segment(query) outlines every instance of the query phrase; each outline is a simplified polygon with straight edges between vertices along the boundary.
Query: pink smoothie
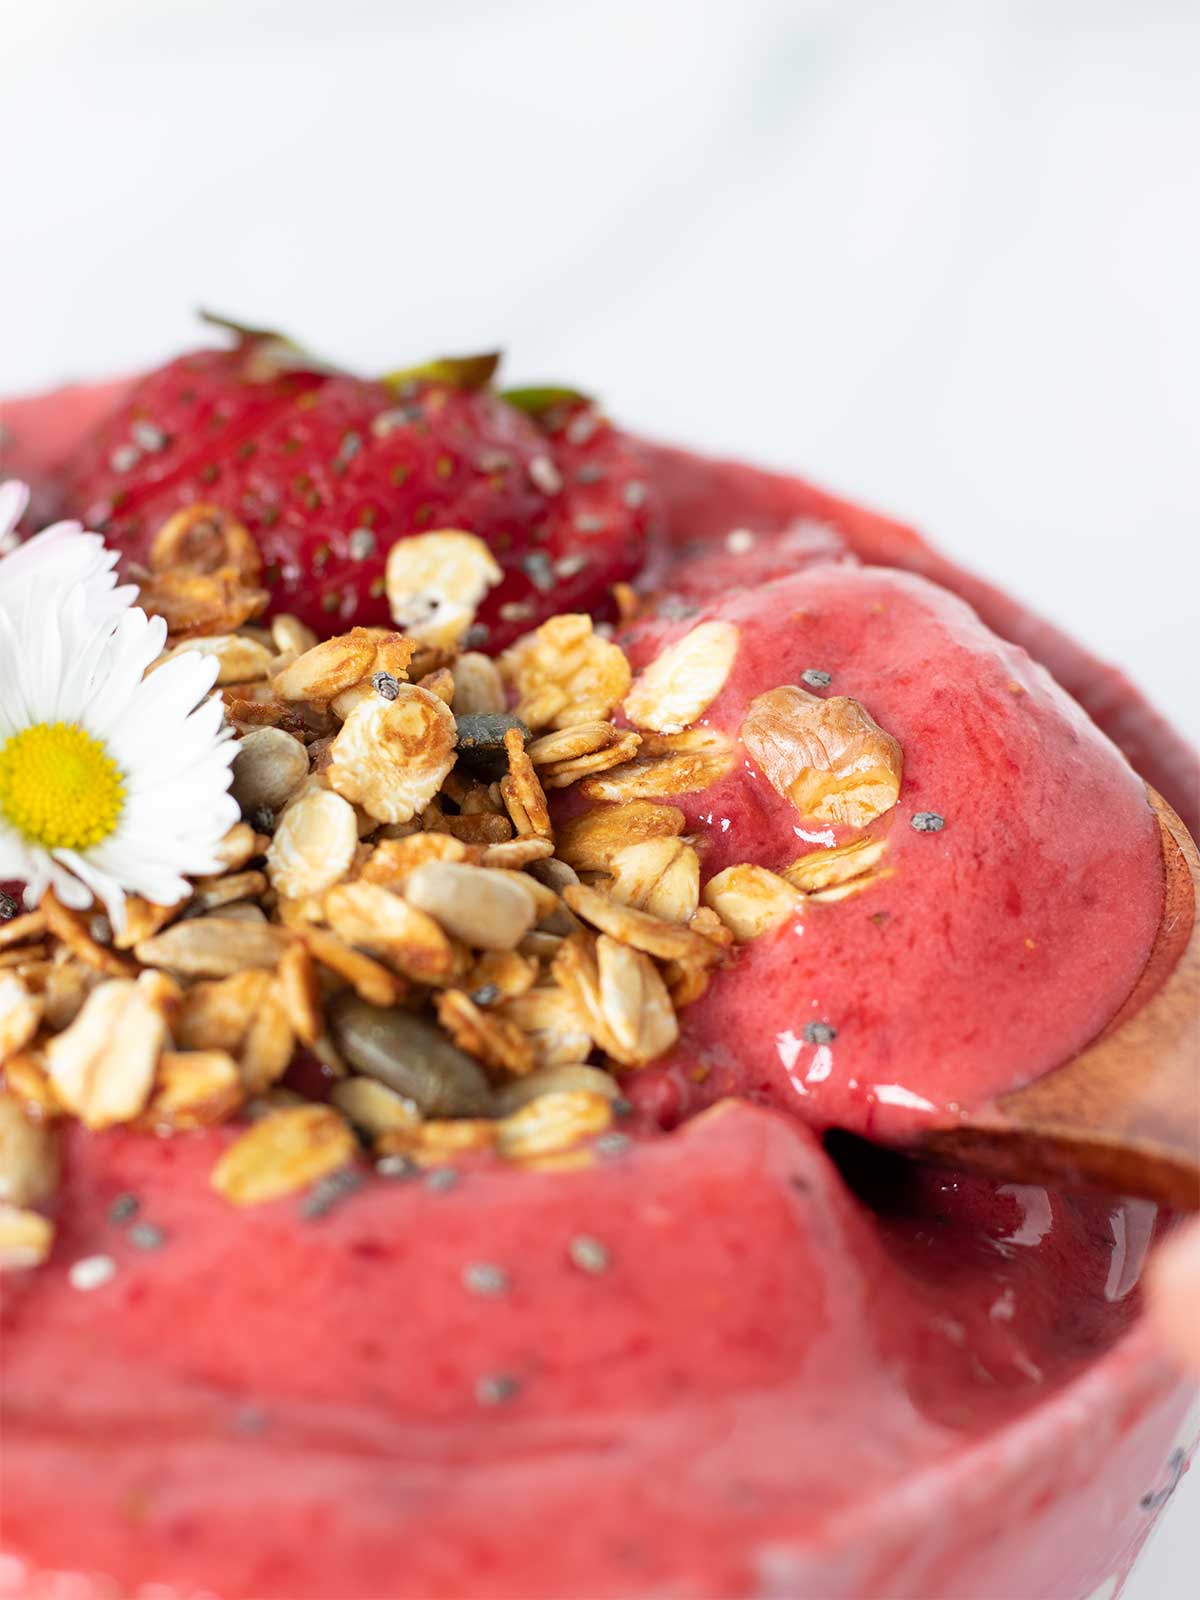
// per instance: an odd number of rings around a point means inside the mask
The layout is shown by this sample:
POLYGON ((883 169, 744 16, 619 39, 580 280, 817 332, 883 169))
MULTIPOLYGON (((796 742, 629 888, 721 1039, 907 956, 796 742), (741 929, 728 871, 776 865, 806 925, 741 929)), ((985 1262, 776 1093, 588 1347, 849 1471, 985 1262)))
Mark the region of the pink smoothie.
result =
MULTIPOLYGON (((700 541, 700 563, 658 576, 677 598, 744 624, 740 655, 710 721, 734 735, 749 697, 819 666, 904 745, 905 785, 886 827, 892 877, 746 950, 691 1013, 677 1060, 628 1080, 637 1107, 581 1170, 531 1173, 477 1158, 406 1183, 372 1179, 317 1217, 293 1200, 237 1212, 211 1191, 207 1175, 233 1128, 167 1139, 69 1131, 50 1264, 5 1283, 1 1308, 0 1595, 152 1600, 366 1600, 371 1597, 745 1596, 768 1600, 1078 1600, 1125 1572, 1178 1474, 1185 1394, 1140 1325, 1138 1274, 1159 1221, 1147 1205, 987 1183, 918 1167, 815 1124, 886 1133, 1039 1071, 1087 1039, 1119 1005, 1143 961, 1160 894, 1152 829, 1138 783, 1115 751, 1036 665, 996 639, 949 593, 879 566, 921 570, 954 588, 970 585, 907 532, 791 481, 653 450, 677 546, 700 541), (784 529, 799 515, 822 518, 734 567, 715 560, 730 528, 784 529), (111 1257, 113 1276, 88 1291, 71 1283, 74 1263, 111 1257), (828 1021, 837 1036, 820 1048, 802 1041, 808 1020, 828 1021), (919 809, 945 815, 940 833, 912 830, 919 809), (745 1098, 686 1115, 728 1090, 745 1098)), ((997 630, 1043 654, 1060 682, 1095 698, 1112 733, 1180 805, 1187 757, 1127 686, 978 584, 997 630)), ((737 859, 780 865, 815 845, 746 758, 715 792, 680 800, 707 846, 705 873, 737 859)), ((0 405, 11 469, 36 474, 49 507, 57 468, 105 397, 0 405)), ((640 655, 691 624, 686 619, 640 636, 640 655)))

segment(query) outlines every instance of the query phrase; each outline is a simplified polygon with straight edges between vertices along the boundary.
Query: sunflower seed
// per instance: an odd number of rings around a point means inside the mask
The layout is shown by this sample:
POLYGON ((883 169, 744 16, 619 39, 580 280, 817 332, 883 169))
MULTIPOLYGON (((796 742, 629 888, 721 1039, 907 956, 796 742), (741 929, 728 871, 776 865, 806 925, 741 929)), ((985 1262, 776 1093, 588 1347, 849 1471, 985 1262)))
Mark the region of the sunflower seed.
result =
POLYGON ((487 1113, 491 1098, 487 1080, 477 1063, 450 1043, 435 1025, 409 1012, 376 1008, 345 992, 335 998, 329 1009, 329 1024, 335 1044, 351 1066, 414 1102, 424 1115, 469 1117, 487 1113))

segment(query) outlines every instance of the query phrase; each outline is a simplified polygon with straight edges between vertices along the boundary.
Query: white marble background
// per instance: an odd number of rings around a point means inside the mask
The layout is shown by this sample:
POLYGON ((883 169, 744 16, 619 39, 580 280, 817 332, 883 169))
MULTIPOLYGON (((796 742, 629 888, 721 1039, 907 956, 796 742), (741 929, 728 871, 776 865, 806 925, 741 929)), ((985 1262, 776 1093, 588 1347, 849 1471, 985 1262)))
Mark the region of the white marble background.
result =
MULTIPOLYGON (((645 431, 794 468, 909 519, 1129 669, 1179 725, 1200 738, 1200 6, 1197 0, 593 0, 274 0, 0 0, 0 390, 156 361, 195 336, 189 308, 201 303, 291 329, 328 354, 380 371, 436 351, 507 345, 513 376, 581 381, 645 431)), ((1194 1589, 1200 1482, 1193 1476, 1131 1588, 1131 1600, 1176 1600, 1194 1589)))

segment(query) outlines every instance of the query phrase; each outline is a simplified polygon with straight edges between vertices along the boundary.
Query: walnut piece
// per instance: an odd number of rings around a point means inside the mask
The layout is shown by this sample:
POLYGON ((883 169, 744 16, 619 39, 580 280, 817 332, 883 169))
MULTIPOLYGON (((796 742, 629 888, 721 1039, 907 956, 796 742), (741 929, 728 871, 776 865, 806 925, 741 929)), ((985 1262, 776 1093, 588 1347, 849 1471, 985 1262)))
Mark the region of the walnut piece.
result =
POLYGON ((900 789, 904 758, 898 741, 879 726, 856 700, 843 696, 822 699, 793 684, 773 689, 753 699, 741 729, 742 743, 777 792, 804 817, 861 828, 896 805, 900 789))

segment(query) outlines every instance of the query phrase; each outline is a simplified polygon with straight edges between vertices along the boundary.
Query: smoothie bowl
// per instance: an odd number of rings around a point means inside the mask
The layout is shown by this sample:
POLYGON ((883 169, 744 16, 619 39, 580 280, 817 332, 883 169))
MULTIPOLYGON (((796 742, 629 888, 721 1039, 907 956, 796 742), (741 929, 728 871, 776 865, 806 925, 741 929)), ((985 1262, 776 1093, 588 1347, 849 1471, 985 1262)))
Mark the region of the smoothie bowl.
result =
POLYGON ((898 526, 788 479, 636 442, 572 390, 496 390, 493 359, 440 362, 373 384, 332 372, 268 335, 244 335, 130 383, 2 405, 7 473, 32 485, 16 554, 0 567, 0 628, 13 685, 0 705, 0 874, 11 879, 0 939, 5 1285, 0 1593, 252 1597, 490 1596, 1073 1597, 1116 1593, 1192 1447, 1189 1393, 1140 1320, 1139 1272, 1166 1220, 1147 1201, 994 1181, 916 1162, 890 1148, 1066 1061, 1106 1026, 1140 978, 1161 916, 1163 865, 1143 778, 1183 811, 1196 799, 1193 757, 1126 682, 898 526), (69 528, 29 537, 56 515, 99 529, 108 551, 69 528))

